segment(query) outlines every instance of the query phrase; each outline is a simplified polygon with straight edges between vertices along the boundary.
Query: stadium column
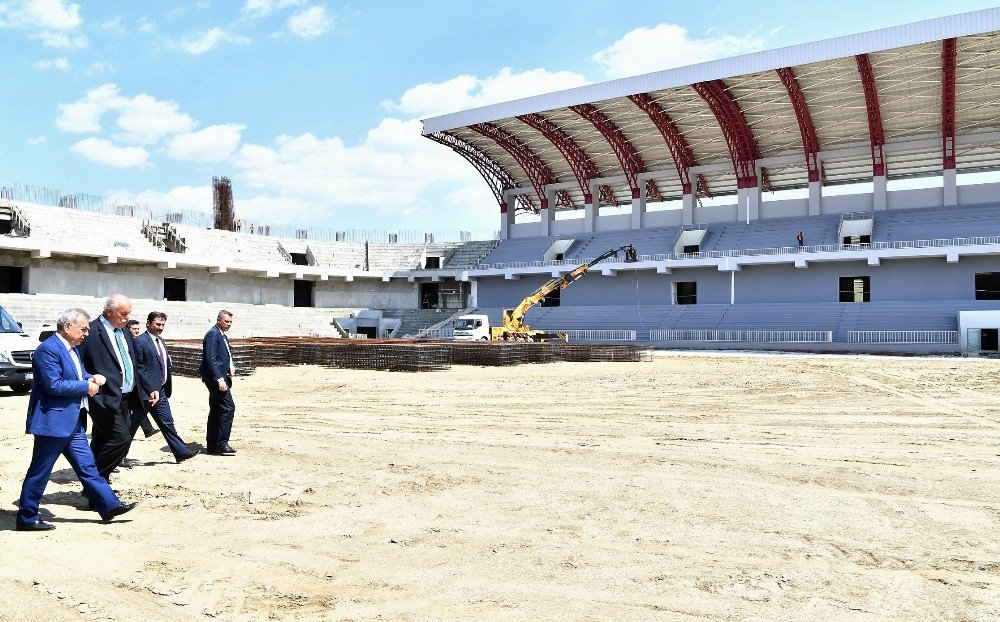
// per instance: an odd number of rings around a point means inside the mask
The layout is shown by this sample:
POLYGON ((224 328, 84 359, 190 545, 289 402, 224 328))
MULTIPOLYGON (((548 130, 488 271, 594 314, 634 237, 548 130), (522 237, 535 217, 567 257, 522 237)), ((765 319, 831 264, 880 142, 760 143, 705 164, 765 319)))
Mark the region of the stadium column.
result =
POLYGON ((693 192, 688 192, 683 195, 682 200, 682 225, 691 225, 694 221, 694 211, 695 201, 693 192))
POLYGON ((739 188, 737 193, 738 201, 738 218, 742 221, 748 223, 759 218, 759 210, 761 193, 759 184, 749 187, 739 188))
POLYGON ((502 196, 504 201, 500 204, 501 212, 501 239, 509 239, 512 228, 515 220, 515 216, 517 195, 512 193, 504 189, 502 196))
POLYGON ((876 211, 887 210, 887 183, 886 176, 884 173, 880 175, 873 175, 873 209, 876 211))
POLYGON ((548 236, 552 234, 552 224, 554 220, 554 215, 557 203, 556 190, 549 186, 545 186, 543 191, 545 200, 543 207, 540 211, 541 218, 539 236, 548 236))
POLYGON ((641 229, 644 223, 646 207, 646 186, 645 182, 641 182, 637 184, 638 186, 637 191, 633 191, 632 205, 631 226, 632 229, 641 229))
POLYGON ((958 205, 957 183, 957 172, 956 168, 945 168, 943 171, 943 204, 946 206, 954 206, 958 205))
POLYGON ((590 233, 595 231, 596 218, 599 212, 600 190, 600 184, 591 180, 588 184, 588 190, 590 194, 590 200, 585 204, 584 217, 584 233, 590 233))
POLYGON ((808 216, 816 216, 821 214, 822 190, 821 181, 817 180, 815 181, 809 181, 808 188, 808 216))

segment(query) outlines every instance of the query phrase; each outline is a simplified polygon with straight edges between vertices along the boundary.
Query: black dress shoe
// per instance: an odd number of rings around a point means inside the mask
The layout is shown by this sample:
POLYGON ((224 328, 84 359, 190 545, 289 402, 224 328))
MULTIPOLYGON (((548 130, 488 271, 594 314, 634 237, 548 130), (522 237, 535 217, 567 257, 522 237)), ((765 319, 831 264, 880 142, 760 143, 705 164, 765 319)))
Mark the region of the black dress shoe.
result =
POLYGON ((105 522, 109 522, 116 517, 126 513, 135 508, 139 504, 136 502, 125 504, 121 504, 105 513, 101 513, 101 519, 105 522))
POLYGON ((199 454, 201 450, 197 449, 193 449, 188 451, 188 452, 177 458, 176 457, 176 462, 179 464, 199 454))
POLYGON ((237 451, 231 447, 228 443, 223 443, 216 448, 219 453, 227 455, 234 455, 237 451))
POLYGON ((144 430, 144 434, 145 438, 149 438, 155 435, 156 434, 160 433, 159 429, 154 428, 152 431, 147 433, 144 430))
POLYGON ((16 531, 46 531, 55 529, 55 525, 40 520, 28 524, 16 523, 16 531))

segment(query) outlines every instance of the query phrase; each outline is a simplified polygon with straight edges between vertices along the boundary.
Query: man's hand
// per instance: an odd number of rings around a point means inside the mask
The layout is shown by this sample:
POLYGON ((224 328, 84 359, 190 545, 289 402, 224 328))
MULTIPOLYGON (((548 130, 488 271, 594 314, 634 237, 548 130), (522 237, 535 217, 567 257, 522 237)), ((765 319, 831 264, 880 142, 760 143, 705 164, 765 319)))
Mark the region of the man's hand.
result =
POLYGON ((92 397, 97 394, 100 390, 100 386, 92 379, 88 379, 88 396, 92 397))
POLYGON ((159 393, 158 391, 154 391, 150 393, 150 406, 155 406, 159 399, 159 393))
POLYGON ((220 392, 226 392, 228 389, 226 382, 222 379, 218 379, 218 388, 220 392))
POLYGON ((106 382, 106 377, 100 374, 94 374, 90 380, 97 384, 99 387, 104 385, 106 382))

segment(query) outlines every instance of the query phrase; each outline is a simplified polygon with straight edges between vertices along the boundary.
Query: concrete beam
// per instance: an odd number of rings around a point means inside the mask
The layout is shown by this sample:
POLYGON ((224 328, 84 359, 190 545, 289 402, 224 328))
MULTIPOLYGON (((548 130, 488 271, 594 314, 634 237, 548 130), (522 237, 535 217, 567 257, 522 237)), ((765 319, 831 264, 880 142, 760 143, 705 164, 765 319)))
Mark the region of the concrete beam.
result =
POLYGON ((227 268, 224 266, 209 266, 209 274, 222 274, 227 272, 227 268))
POLYGON ((98 256, 98 263, 103 265, 116 264, 118 263, 118 257, 113 255, 109 255, 105 256, 98 256))
POLYGON ((520 280, 521 277, 520 274, 516 274, 511 272, 505 272, 504 275, 505 280, 520 280))
POLYGON ((175 260, 170 260, 166 261, 157 263, 157 267, 161 269, 176 269, 177 265, 175 260))
POLYGON ((656 271, 657 274, 668 274, 666 275, 672 274, 672 268, 666 266, 660 265, 662 266, 657 266, 656 271))
POLYGON ((946 254, 946 263, 959 263, 959 251, 948 251, 946 254))
POLYGON ((796 258, 794 262, 795 268, 803 269, 808 268, 808 263, 806 259, 802 258, 796 258))
POLYGON ((869 256, 867 262, 869 266, 880 266, 880 258, 876 256, 869 256))

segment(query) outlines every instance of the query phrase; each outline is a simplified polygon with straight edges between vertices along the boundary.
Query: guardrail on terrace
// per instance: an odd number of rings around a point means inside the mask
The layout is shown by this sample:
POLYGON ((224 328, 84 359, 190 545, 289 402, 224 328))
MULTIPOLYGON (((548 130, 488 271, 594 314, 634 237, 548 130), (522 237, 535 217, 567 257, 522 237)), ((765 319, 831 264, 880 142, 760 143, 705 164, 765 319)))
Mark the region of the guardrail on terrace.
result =
MULTIPOLYGON (((951 247, 962 246, 1000 245, 1000 235, 976 237, 884 242, 874 242, 866 244, 839 244, 751 249, 739 249, 723 251, 707 251, 695 253, 640 255, 636 258, 640 261, 662 261, 712 258, 710 259, 756 256, 779 255, 785 254, 794 255, 870 250, 890 250, 951 247)), ((577 266, 591 261, 595 258, 576 258, 569 260, 563 260, 512 262, 500 264, 480 264, 473 269, 502 269, 513 268, 577 266)), ((614 263, 613 259, 603 263, 614 263)))
POLYGON ((700 341, 723 342, 770 343, 828 343, 833 341, 833 331, 775 330, 668 330, 656 329, 650 331, 650 341, 700 341))
POLYGON ((565 332, 571 341, 636 341, 636 330, 614 329, 600 329, 598 330, 578 330, 552 331, 553 332, 565 332))
POLYGON ((944 344, 953 345, 958 343, 958 331, 848 331, 848 343, 907 344, 944 344))

